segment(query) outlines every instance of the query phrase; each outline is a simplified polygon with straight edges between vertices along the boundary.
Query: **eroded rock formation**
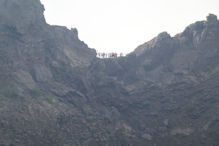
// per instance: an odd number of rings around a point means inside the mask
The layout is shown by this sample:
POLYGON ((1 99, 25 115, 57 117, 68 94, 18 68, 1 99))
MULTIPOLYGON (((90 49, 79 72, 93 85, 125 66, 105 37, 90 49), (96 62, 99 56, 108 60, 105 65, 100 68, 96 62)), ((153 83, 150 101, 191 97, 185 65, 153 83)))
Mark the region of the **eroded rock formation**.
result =
POLYGON ((150 41, 141 45, 125 57, 105 59, 97 59, 95 50, 90 49, 86 44, 78 39, 78 33, 76 29, 69 30, 65 27, 48 25, 45 21, 43 14, 44 9, 39 0, 0 0, 0 145, 12 145, 16 146, 23 145, 83 145, 87 146, 106 145, 166 146, 171 145, 177 146, 192 145, 206 145, 217 146, 219 134, 219 92, 218 88, 219 80, 219 22, 216 15, 211 14, 207 17, 207 21, 201 21, 190 25, 183 32, 172 37, 165 31, 150 41))

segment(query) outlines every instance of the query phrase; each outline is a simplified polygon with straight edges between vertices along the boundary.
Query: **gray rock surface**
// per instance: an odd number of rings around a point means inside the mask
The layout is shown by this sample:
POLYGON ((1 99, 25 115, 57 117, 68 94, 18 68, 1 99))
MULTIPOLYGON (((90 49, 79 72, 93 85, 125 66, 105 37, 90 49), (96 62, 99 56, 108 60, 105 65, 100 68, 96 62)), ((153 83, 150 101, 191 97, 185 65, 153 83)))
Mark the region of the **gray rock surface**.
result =
POLYGON ((216 16, 211 14, 207 17, 207 21, 201 21, 190 25, 183 32, 172 37, 166 31, 160 34, 152 40, 141 45, 126 57, 105 59, 97 59, 95 50, 90 49, 86 44, 78 39, 78 32, 75 28, 70 30, 65 27, 48 25, 45 21, 43 14, 44 9, 39 0, 0 0, 0 144, 5 146, 12 145, 18 146, 27 145, 35 146, 42 145, 65 145, 69 146, 74 145, 96 146, 109 145, 120 146, 124 145, 147 146, 183 146, 187 145, 202 146, 217 146, 219 134, 219 92, 218 88, 219 80, 219 24, 216 16))

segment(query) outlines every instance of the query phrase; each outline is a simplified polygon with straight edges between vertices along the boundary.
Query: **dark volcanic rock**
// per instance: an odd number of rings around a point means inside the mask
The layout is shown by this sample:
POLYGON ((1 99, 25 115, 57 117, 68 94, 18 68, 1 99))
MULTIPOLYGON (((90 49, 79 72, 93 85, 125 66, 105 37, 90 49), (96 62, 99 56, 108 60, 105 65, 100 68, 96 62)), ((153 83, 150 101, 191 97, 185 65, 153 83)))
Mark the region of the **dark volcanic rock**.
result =
POLYGON ((39 0, 0 0, 0 145, 58 145, 85 145, 89 146, 98 145, 132 145, 141 146, 145 145, 152 146, 156 145, 163 146, 205 145, 215 146, 219 145, 219 99, 219 24, 216 16, 211 14, 207 17, 207 21, 202 21, 189 25, 184 32, 172 37, 167 33, 163 32, 150 41, 140 46, 136 50, 125 57, 110 59, 96 59, 96 52, 88 47, 85 43, 79 40, 77 28, 69 30, 65 27, 48 25, 45 21, 43 14, 44 9, 39 0))

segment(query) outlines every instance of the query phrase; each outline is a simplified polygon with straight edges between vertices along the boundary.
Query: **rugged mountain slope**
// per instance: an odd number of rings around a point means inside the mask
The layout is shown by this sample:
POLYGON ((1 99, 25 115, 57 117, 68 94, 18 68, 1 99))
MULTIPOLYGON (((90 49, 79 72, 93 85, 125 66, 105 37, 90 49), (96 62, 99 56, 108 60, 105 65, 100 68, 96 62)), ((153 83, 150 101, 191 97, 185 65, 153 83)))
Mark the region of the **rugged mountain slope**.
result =
POLYGON ((69 30, 65 27, 48 25, 45 21, 43 14, 44 9, 39 0, 0 0, 0 145, 90 145, 140 145, 152 146, 156 145, 163 146, 205 145, 217 146, 219 142, 219 68, 219 22, 214 14, 209 15, 206 21, 197 22, 187 27, 184 32, 172 37, 166 32, 162 33, 150 41, 140 46, 133 52, 126 57, 111 59, 98 59, 94 50, 90 49, 86 44, 78 39, 77 29, 69 30))
MULTIPOLYGON (((134 72, 136 78, 141 81, 149 81, 166 84, 169 84, 177 82, 187 82, 193 83, 198 82, 202 79, 204 79, 213 72, 218 72, 218 56, 219 24, 216 16, 212 14, 208 16, 207 21, 203 21, 197 22, 187 27, 185 31, 173 37, 171 37, 168 33, 164 32, 160 34, 155 38, 148 42, 140 46, 132 53, 126 58, 118 59, 117 64, 117 70, 123 70, 123 72, 120 76, 120 78, 127 79, 128 74, 132 72, 128 78, 132 78, 134 72)), ((110 75, 116 75, 117 71, 114 73, 110 72, 109 76, 110 75)), ((106 74, 110 71, 106 70, 106 74)), ((132 82, 136 82, 135 78, 132 82)))

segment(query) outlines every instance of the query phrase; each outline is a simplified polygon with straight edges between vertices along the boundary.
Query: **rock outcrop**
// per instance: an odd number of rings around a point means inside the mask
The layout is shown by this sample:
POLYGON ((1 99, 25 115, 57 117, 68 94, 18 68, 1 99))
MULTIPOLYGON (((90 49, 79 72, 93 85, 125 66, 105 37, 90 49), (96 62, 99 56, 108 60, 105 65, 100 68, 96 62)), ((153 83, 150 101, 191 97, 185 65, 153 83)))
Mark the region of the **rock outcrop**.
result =
POLYGON ((217 146, 219 134, 219 92, 218 88, 219 78, 219 22, 216 15, 211 14, 207 17, 207 21, 201 21, 190 25, 183 32, 172 37, 165 31, 150 41, 141 45, 125 57, 102 59, 96 58, 96 52, 79 39, 77 29, 70 30, 65 27, 48 25, 45 21, 43 14, 44 9, 39 0, 0 0, 0 130, 0 146, 18 145, 83 145, 87 146, 100 145, 134 145, 138 146, 171 145, 177 146, 190 145, 206 145, 217 146))

